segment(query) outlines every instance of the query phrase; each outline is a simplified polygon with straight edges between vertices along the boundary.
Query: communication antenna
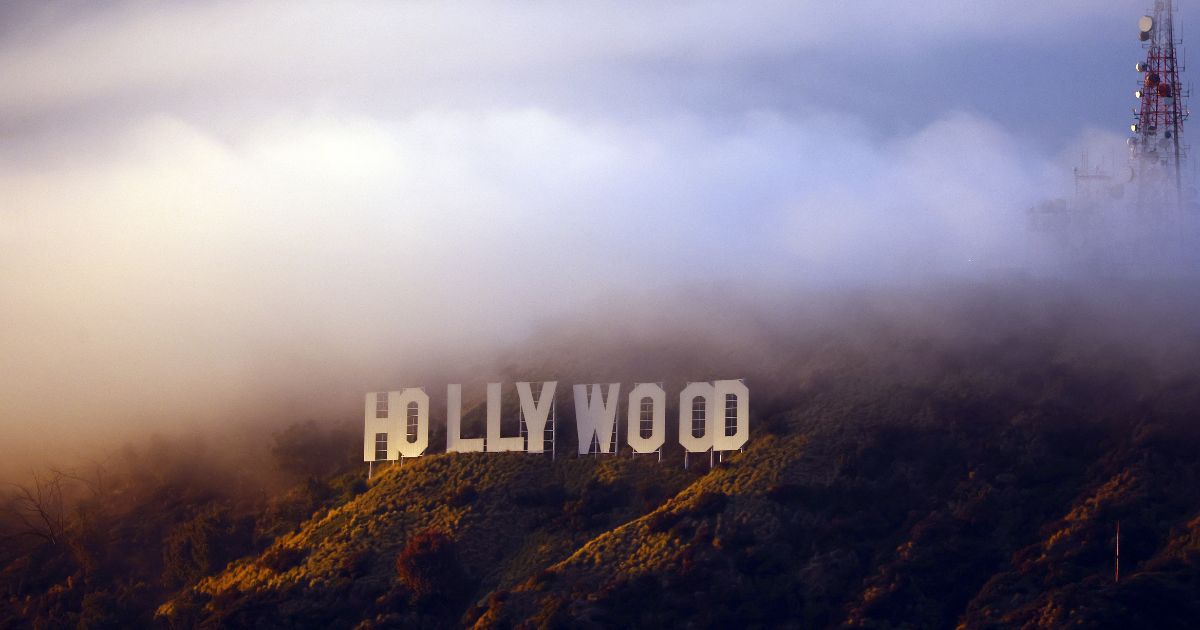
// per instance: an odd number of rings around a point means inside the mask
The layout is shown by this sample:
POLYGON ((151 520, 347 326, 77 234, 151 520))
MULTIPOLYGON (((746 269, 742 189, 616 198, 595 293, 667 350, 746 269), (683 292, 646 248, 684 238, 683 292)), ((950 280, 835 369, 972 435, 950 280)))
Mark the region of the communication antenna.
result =
POLYGON ((1151 14, 1138 19, 1138 37, 1146 51, 1145 60, 1134 67, 1141 76, 1139 88, 1133 94, 1139 101, 1135 120, 1130 126, 1132 136, 1129 141, 1136 176, 1138 209, 1156 214, 1170 209, 1179 214, 1183 206, 1182 164, 1187 155, 1182 136, 1183 124, 1189 114, 1185 101, 1190 92, 1181 82, 1176 47, 1173 0, 1156 0, 1151 14))

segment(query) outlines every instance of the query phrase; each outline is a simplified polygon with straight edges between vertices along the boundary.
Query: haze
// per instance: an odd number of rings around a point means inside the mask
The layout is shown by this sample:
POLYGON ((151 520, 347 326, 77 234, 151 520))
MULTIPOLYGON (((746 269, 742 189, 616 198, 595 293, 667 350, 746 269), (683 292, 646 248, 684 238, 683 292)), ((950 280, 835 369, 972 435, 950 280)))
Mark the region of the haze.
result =
POLYGON ((740 283, 742 297, 822 288, 972 279, 1036 268, 1027 251, 1023 209, 1067 189, 1070 164, 1085 146, 1101 157, 1117 155, 1132 99, 1138 55, 1134 24, 1145 3, 1054 2, 906 3, 883 2, 590 4, 206 2, 11 3, 0 9, 0 414, 1 453, 10 465, 38 456, 69 457, 137 434, 354 413, 362 391, 404 385, 416 366, 471 366, 551 321, 603 311, 596 325, 614 327, 613 303, 636 310, 720 314, 720 301, 688 299, 691 286, 710 296, 740 283))

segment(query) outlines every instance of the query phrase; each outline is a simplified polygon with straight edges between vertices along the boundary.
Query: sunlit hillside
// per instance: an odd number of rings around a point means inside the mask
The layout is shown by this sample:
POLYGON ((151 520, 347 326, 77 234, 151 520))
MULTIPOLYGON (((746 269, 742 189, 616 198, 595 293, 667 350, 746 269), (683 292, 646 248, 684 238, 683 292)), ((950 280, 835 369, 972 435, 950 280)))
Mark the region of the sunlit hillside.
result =
MULTIPOLYGON (((1200 507, 1200 380, 1179 360, 1200 346, 1191 326, 1161 308, 1145 325, 1067 294, 1014 303, 1039 293, 1017 287, 1002 296, 971 290, 933 305, 848 300, 855 317, 808 319, 799 310, 762 319, 754 335, 735 340, 748 354, 730 352, 720 336, 684 335, 644 350, 640 362, 619 350, 628 339, 593 338, 592 364, 556 363, 557 344, 578 342, 570 327, 547 333, 540 347, 516 349, 504 369, 514 374, 603 370, 622 378, 689 365, 720 375, 735 369, 753 385, 752 439, 745 449, 710 468, 705 457, 685 467, 677 444, 657 456, 575 455, 569 401, 562 395, 558 454, 431 454, 365 475, 356 423, 333 429, 301 424, 274 435, 272 463, 284 485, 258 486, 199 451, 156 460, 172 446, 163 442, 120 454, 103 475, 87 477, 87 467, 45 473, 22 488, 39 489, 47 521, 11 494, 0 558, 1 617, 7 626, 255 626, 268 627, 533 626, 949 626, 1182 625, 1200 612, 1200 507), (966 313, 994 326, 987 335, 945 325, 966 313), (1173 344, 1155 344, 1162 321, 1172 321, 1173 344), (59 512, 48 490, 52 481, 65 490, 59 512), (1118 522, 1122 533, 1119 582, 1114 558, 1118 522)), ((465 414, 470 425, 481 418, 478 400, 465 414)))

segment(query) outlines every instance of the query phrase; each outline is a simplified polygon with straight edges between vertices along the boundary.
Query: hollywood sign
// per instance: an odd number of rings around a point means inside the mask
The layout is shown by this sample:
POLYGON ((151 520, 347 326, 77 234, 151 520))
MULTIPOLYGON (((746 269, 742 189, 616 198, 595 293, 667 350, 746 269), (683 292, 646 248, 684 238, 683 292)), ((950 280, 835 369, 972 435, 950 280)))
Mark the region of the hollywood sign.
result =
MULTIPOLYGON (((503 435, 501 429, 502 383, 486 384, 486 437, 462 438, 461 385, 448 384, 446 403, 446 452, 546 452, 547 423, 551 423, 551 434, 554 430, 556 381, 542 382, 536 395, 530 382, 515 383, 519 403, 521 435, 503 435)), ((740 449, 748 440, 749 390, 740 379, 688 383, 679 394, 679 443, 688 453, 721 452, 740 449), (722 422, 717 424, 718 411, 722 422)), ((421 456, 428 449, 430 396, 420 387, 367 394, 365 399, 364 462, 388 461, 421 456)), ((619 432, 618 417, 621 383, 573 386, 579 454, 614 452, 619 432)), ((666 392, 658 383, 636 383, 627 396, 626 441, 634 453, 659 453, 666 440, 666 392)), ((553 449, 553 435, 548 446, 553 449)))

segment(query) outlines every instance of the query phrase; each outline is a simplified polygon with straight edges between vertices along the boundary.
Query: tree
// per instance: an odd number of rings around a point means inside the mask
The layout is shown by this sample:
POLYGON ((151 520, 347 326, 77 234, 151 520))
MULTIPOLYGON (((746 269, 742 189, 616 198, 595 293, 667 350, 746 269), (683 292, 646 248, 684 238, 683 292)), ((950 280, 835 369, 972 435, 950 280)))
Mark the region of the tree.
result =
POLYGON ((68 523, 63 490, 63 486, 66 476, 60 471, 52 469, 47 475, 34 472, 31 484, 8 484, 15 490, 6 507, 6 511, 17 524, 19 529, 10 536, 21 536, 25 535, 37 537, 52 545, 61 543, 68 523))
POLYGON ((299 477, 312 476, 320 477, 336 470, 347 462, 347 454, 354 451, 347 446, 353 444, 352 439, 345 430, 322 430, 312 419, 302 422, 295 422, 282 431, 275 433, 271 453, 277 468, 282 471, 299 477))

